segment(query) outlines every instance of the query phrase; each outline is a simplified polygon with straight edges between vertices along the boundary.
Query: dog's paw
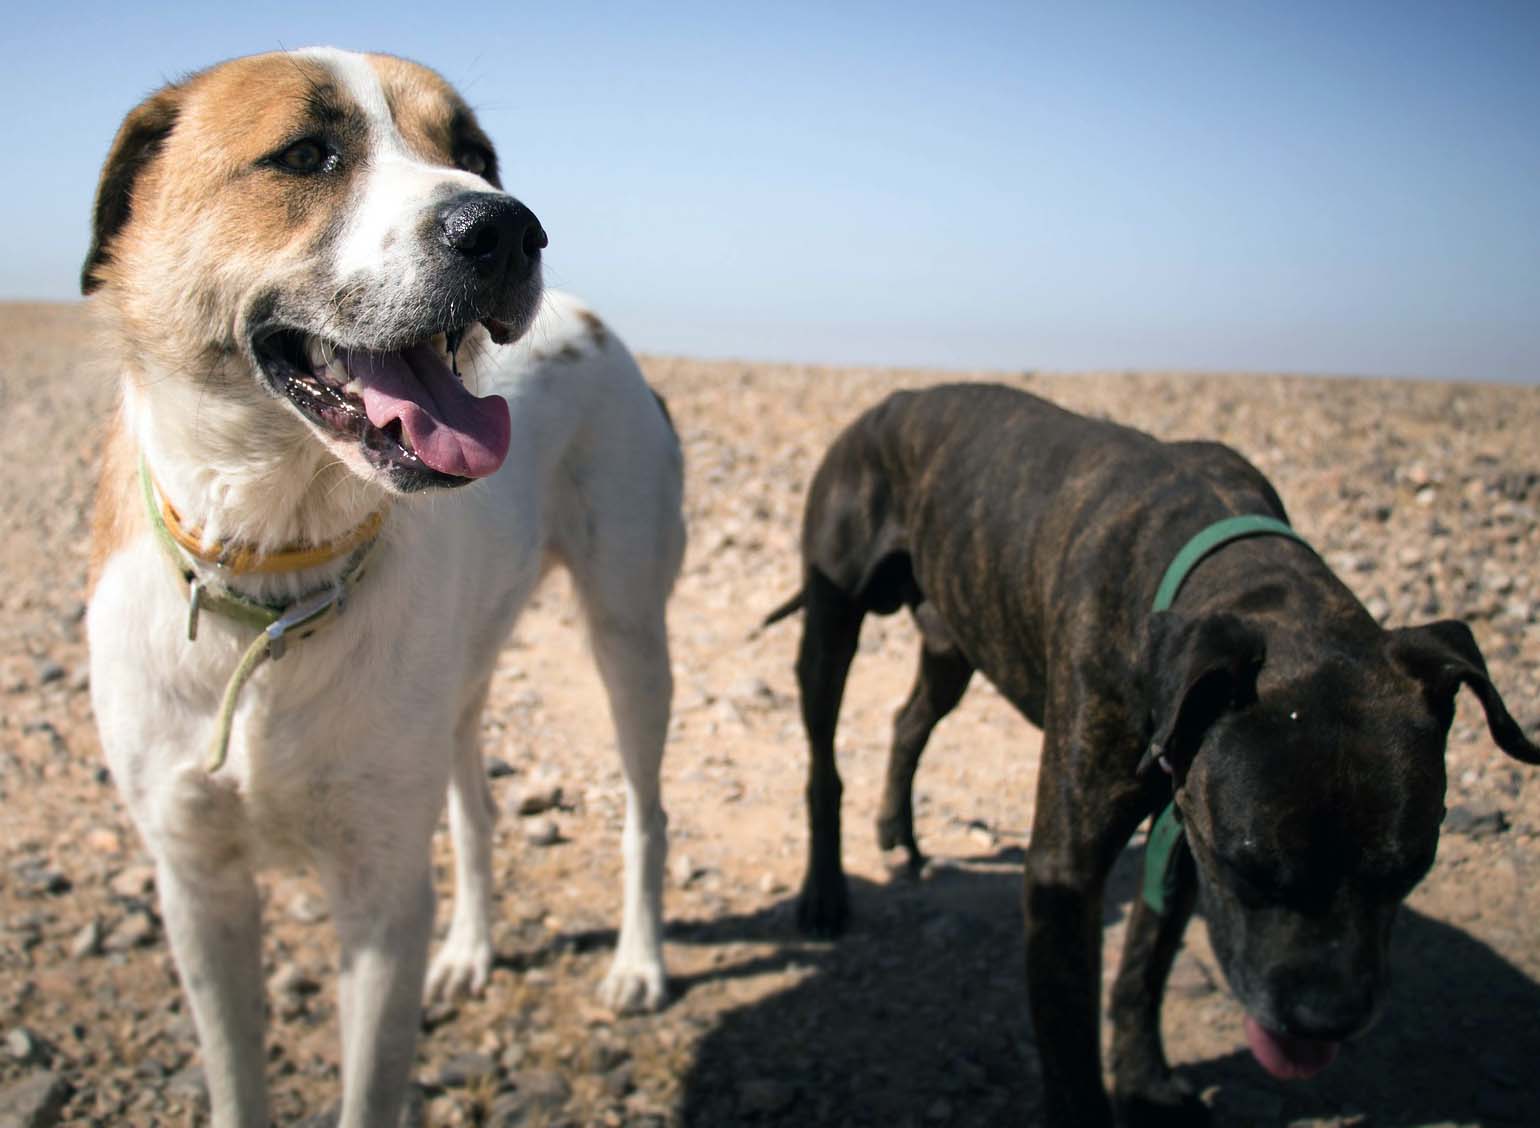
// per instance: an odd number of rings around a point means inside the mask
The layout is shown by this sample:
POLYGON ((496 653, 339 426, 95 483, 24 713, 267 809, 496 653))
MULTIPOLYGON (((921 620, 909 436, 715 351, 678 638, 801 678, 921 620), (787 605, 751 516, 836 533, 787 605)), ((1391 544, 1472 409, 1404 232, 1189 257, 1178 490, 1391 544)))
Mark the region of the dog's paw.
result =
POLYGON ((811 880, 805 883, 797 902, 797 925, 804 934, 821 938, 833 938, 844 931, 849 919, 848 893, 845 879, 841 874, 837 879, 817 882, 811 880))
POLYGON ((616 1014, 625 1014, 658 1011, 667 999, 667 978, 662 964, 658 962, 642 963, 623 961, 618 956, 599 986, 598 995, 601 1003, 616 1014))
POLYGON ((428 1004, 482 994, 487 984, 493 960, 493 951, 490 942, 484 939, 464 939, 457 937, 452 932, 432 962, 425 983, 424 1002, 428 1004))

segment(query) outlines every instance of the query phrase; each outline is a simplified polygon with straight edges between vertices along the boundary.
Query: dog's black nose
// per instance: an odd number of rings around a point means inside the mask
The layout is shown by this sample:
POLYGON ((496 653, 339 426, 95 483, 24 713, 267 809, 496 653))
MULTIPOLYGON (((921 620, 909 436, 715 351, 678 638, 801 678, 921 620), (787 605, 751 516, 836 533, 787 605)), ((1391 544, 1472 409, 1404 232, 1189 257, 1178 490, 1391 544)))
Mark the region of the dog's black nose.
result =
POLYGON ((441 227, 444 243, 471 262, 480 277, 490 279, 505 275, 523 277, 548 243, 547 236, 534 214, 520 202, 508 196, 489 193, 478 193, 454 199, 442 214, 441 227))
POLYGON ((1328 1041, 1342 1041, 1362 1031, 1372 1022, 1376 1008, 1376 995, 1370 982, 1360 983, 1312 984, 1296 989, 1279 1009, 1288 1033, 1297 1037, 1328 1041))

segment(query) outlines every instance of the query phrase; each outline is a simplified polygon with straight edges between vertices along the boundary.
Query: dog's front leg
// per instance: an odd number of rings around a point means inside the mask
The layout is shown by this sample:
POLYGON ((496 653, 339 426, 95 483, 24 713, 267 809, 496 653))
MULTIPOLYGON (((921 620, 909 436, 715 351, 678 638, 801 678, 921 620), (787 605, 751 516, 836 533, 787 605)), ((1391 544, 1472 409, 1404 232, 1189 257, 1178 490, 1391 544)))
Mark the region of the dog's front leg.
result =
POLYGON ((1029 1004, 1043 1074, 1045 1122, 1053 1128, 1111 1128, 1113 1112, 1102 1082, 1099 1033, 1102 905, 1105 880, 1117 853, 1139 821, 1139 793, 1130 776, 1129 783, 1115 783, 1083 765, 1112 763, 1119 759, 1054 737, 1051 727, 1045 739, 1033 832, 1025 867, 1026 963, 1029 1004))
POLYGON ((253 876, 243 857, 221 856, 198 861, 182 855, 162 854, 157 870, 161 907, 178 970, 191 1003, 208 1082, 212 1121, 216 1128, 266 1128, 269 1123, 265 1080, 263 979, 261 973, 259 898, 253 876))
POLYGON ((1158 1125, 1202 1125, 1210 1122, 1208 1109, 1187 1086, 1174 1079, 1164 1052, 1160 1028, 1161 1005, 1166 982, 1196 901, 1197 883, 1192 857, 1183 850, 1178 862, 1178 881, 1162 915, 1156 913, 1136 894, 1125 938, 1124 950, 1109 1008, 1113 1031, 1111 1058, 1115 1101, 1121 1121, 1129 1126, 1158 1125))
POLYGON ((405 844, 386 857, 329 859, 322 868, 342 949, 339 997, 343 1055, 342 1066, 343 1098, 338 1128, 375 1128, 397 1124, 413 1065, 421 1008, 420 1003, 433 917, 433 889, 427 866, 428 835, 401 834, 417 848, 408 852, 405 844))

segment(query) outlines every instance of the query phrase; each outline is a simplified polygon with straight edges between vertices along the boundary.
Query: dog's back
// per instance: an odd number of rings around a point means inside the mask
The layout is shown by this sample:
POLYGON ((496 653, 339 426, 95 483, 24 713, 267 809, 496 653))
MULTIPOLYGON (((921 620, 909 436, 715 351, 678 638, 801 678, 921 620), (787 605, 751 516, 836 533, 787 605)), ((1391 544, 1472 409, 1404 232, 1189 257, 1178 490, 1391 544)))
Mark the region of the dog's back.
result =
POLYGON ((995 384, 956 384, 891 395, 859 417, 832 444, 813 479, 802 531, 805 563, 872 612, 882 614, 928 601, 965 652, 1032 716, 1054 631, 1070 628, 1080 606, 1141 617, 1149 602, 1145 593, 1109 593, 1113 598, 1070 598, 1065 588, 1099 559, 1131 556, 1165 534, 1170 522, 1194 508, 1240 505, 1282 517, 1283 505, 1264 477, 1241 456, 1216 442, 1163 442, 1132 428, 1070 412, 1029 393, 995 384), (1031 626, 1031 639, 995 629, 1003 619, 1031 626))

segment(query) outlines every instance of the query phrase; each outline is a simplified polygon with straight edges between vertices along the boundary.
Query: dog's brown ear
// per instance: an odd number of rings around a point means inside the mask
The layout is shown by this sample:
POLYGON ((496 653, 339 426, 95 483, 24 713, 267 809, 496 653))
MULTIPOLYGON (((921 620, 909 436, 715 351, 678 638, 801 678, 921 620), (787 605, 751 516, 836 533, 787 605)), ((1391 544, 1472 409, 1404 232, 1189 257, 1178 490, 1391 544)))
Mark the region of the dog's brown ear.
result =
POLYGON ((1141 777, 1158 765, 1180 779, 1196 753, 1206 731, 1226 709, 1255 701, 1257 676, 1266 658, 1265 638, 1259 630, 1234 615, 1222 614, 1190 619, 1167 611, 1152 616, 1146 666, 1150 697, 1151 740, 1136 770, 1141 777))
POLYGON ((181 86, 168 86, 148 98, 128 114, 117 133, 101 173, 94 205, 92 241, 81 272, 81 292, 88 295, 95 291, 103 280, 98 271, 110 256, 110 243, 131 217, 136 183, 175 125, 182 98, 181 86))
POLYGON ((1442 620, 1421 626, 1390 631, 1388 644, 1391 657, 1404 670, 1423 684, 1430 705, 1446 729, 1453 721, 1455 695, 1462 683, 1473 690, 1483 706, 1493 740, 1507 754, 1525 763, 1540 764, 1540 747, 1530 740, 1508 712, 1500 694, 1490 681, 1483 656, 1467 624, 1458 620, 1442 620))

